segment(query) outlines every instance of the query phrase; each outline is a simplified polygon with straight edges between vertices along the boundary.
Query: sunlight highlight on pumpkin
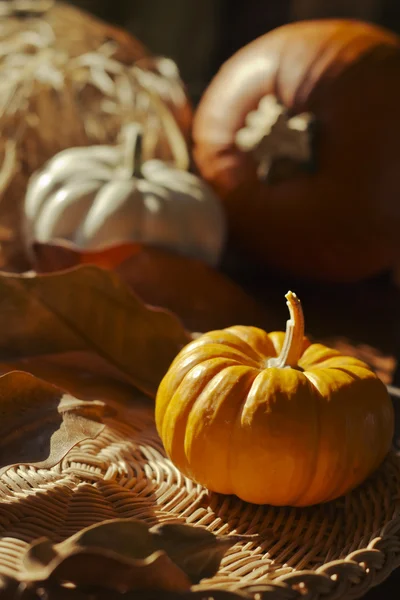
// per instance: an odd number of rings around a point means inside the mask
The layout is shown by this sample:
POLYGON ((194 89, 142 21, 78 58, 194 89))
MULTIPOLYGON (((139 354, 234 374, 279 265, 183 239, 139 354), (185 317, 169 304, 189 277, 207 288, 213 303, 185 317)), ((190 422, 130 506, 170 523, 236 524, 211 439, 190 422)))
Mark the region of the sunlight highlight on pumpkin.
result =
POLYGON ((332 500, 346 493, 364 481, 381 463, 391 447, 394 427, 393 407, 385 386, 367 364, 318 343, 312 344, 304 335, 304 322, 300 300, 290 291, 286 296, 290 314, 286 332, 266 332, 255 327, 237 326, 206 333, 187 345, 175 359, 159 387, 156 400, 156 425, 168 456, 183 474, 213 491, 228 494, 235 494, 245 501, 261 504, 305 506, 332 500))

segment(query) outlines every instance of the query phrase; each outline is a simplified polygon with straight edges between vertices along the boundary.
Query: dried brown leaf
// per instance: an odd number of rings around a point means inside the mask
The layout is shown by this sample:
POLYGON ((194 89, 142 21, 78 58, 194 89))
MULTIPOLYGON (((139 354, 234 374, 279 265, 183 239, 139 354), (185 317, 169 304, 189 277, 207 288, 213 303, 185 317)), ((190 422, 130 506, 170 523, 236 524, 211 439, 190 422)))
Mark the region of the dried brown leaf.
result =
POLYGON ((77 585, 109 589, 122 592, 134 589, 158 589, 166 591, 183 591, 189 589, 191 584, 216 573, 226 550, 238 541, 251 539, 245 536, 228 536, 218 537, 204 529, 182 524, 162 524, 149 529, 146 524, 134 519, 117 519, 89 527, 61 543, 53 545, 48 539, 42 539, 33 543, 27 551, 23 559, 21 579, 26 582, 40 582, 48 580, 70 582, 77 585))
MULTIPOLYGON (((176 317, 164 311, 146 307, 114 273, 90 266, 83 266, 69 271, 47 275, 24 274, 20 275, 0 274, 0 327, 2 334, 0 341, 0 362, 14 366, 23 365, 27 368, 38 359, 55 359, 59 370, 76 368, 78 372, 104 375, 133 384, 149 395, 154 395, 159 383, 176 354, 189 341, 189 337, 176 317)), ((51 370, 47 379, 51 381, 51 370)))
POLYGON ((183 524, 167 523, 153 527, 151 531, 157 547, 165 551, 170 557, 190 578, 193 583, 198 583, 201 579, 212 577, 218 570, 222 559, 226 551, 236 543, 242 541, 251 541, 258 539, 257 535, 253 536, 237 535, 217 536, 203 528, 190 527, 183 524))
POLYGON ((96 359, 93 367, 93 372, 88 372, 88 365, 92 365, 91 356, 87 353, 70 353, 51 356, 28 359, 0 364, 0 373, 18 370, 30 373, 36 377, 52 384, 83 400, 103 400, 108 404, 116 402, 130 402, 133 396, 138 397, 141 393, 137 390, 132 389, 132 385, 118 380, 118 371, 111 372, 104 360, 104 373, 98 373, 94 368, 99 369, 101 363, 101 359, 96 359))
POLYGON ((14 465, 28 464, 43 468, 49 468, 61 461, 71 448, 85 439, 96 437, 104 428, 102 421, 106 408, 102 402, 84 402, 67 395, 57 388, 26 373, 20 372, 12 372, 0 377, 0 475, 14 465))
POLYGON ((100 250, 80 250, 71 243, 61 240, 57 243, 48 243, 34 242, 32 246, 32 251, 35 270, 40 273, 50 273, 86 264, 98 266, 98 267, 111 270, 116 268, 124 262, 142 251, 143 245, 136 243, 124 243, 120 244, 100 250))
POLYGON ((4 574, 0 574, 0 598, 3 600, 14 600, 18 597, 17 595, 19 590, 20 584, 18 580, 10 576, 4 574))
POLYGON ((92 548, 88 549, 76 547, 70 550, 69 554, 53 553, 53 548, 48 540, 42 540, 31 548, 29 555, 25 560, 25 577, 31 577, 30 581, 45 581, 51 579, 60 582, 70 582, 83 587, 105 588, 123 593, 135 589, 155 589, 169 591, 184 591, 190 589, 190 580, 169 558, 166 554, 160 551, 140 559, 131 558, 117 554, 110 550, 92 548), (39 564, 48 556, 52 556, 50 562, 43 565, 39 564))
POLYGON ((44 244, 36 243, 33 248, 35 259, 34 265, 38 272, 53 272, 83 264, 94 264, 106 269, 114 270, 146 303, 168 309, 179 316, 188 330, 203 331, 222 328, 236 324, 259 326, 268 329, 270 320, 264 308, 238 285, 216 270, 197 260, 159 249, 137 244, 124 244, 97 251, 82 251, 69 244, 44 244))

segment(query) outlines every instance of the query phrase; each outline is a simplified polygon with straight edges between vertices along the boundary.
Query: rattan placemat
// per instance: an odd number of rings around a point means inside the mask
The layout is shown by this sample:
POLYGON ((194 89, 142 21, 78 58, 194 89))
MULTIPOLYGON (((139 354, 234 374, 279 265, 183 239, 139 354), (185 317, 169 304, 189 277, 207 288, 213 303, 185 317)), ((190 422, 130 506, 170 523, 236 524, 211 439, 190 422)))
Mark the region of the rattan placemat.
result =
POLYGON ((0 480, 0 573, 16 575, 23 550, 35 538, 46 536, 58 542, 82 528, 99 521, 117 517, 133 517, 142 519, 151 524, 162 521, 173 520, 204 526, 216 533, 261 533, 261 543, 238 544, 228 551, 217 576, 195 587, 203 590, 222 589, 269 600, 293 600, 299 598, 331 600, 357 598, 389 575, 400 563, 400 456, 393 452, 374 476, 364 485, 344 498, 316 507, 304 509, 278 508, 246 504, 235 498, 210 494, 181 475, 165 456, 154 426, 153 405, 148 401, 139 399, 124 407, 123 416, 118 407, 115 414, 106 420, 106 427, 97 439, 83 442, 72 450, 60 465, 49 470, 21 467, 7 471, 0 480))

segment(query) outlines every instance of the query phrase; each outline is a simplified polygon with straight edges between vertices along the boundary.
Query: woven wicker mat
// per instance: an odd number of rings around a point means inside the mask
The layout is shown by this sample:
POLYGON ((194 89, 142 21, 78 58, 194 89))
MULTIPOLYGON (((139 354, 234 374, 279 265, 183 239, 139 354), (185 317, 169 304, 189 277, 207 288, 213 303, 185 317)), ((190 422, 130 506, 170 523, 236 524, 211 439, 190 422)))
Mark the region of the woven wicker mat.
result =
POLYGON ((31 541, 41 536, 47 536, 58 542, 82 528, 99 521, 117 517, 133 517, 142 519, 150 524, 171 519, 204 526, 214 532, 263 533, 262 543, 238 544, 227 553, 217 576, 200 584, 198 590, 222 589, 270 600, 290 600, 303 597, 327 600, 357 598, 386 577, 400 564, 400 458, 393 451, 375 476, 353 493, 337 501, 313 508, 301 509, 262 507, 244 503, 235 498, 209 494, 183 477, 166 458, 155 430, 152 403, 139 399, 124 409, 123 417, 117 412, 107 420, 106 427, 97 439, 84 442, 73 449, 60 465, 50 470, 40 470, 24 467, 9 470, 0 480, 0 572, 13 575, 18 571, 21 554, 31 541))

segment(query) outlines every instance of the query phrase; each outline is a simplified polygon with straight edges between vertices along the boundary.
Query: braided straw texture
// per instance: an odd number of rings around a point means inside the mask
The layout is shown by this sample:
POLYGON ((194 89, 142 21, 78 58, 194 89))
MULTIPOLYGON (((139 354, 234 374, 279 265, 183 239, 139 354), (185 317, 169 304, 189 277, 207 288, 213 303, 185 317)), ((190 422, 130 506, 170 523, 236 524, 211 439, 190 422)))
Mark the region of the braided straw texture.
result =
POLYGON ((348 496, 331 503, 307 509, 276 508, 246 504, 233 497, 225 497, 208 493, 182 476, 165 457, 161 443, 155 430, 152 403, 140 399, 129 406, 119 407, 97 439, 83 442, 71 451, 61 464, 49 470, 37 470, 31 466, 9 469, 0 479, 0 574, 17 575, 22 553, 34 538, 46 536, 57 542, 85 527, 106 519, 126 517, 140 518, 150 524, 170 520, 203 526, 216 533, 261 533, 261 543, 237 544, 227 553, 217 576, 194 587, 193 597, 207 597, 252 598, 272 600, 296 600, 307 594, 307 600, 329 600, 358 598, 389 575, 400 563, 400 459, 394 451, 371 480, 348 496))

